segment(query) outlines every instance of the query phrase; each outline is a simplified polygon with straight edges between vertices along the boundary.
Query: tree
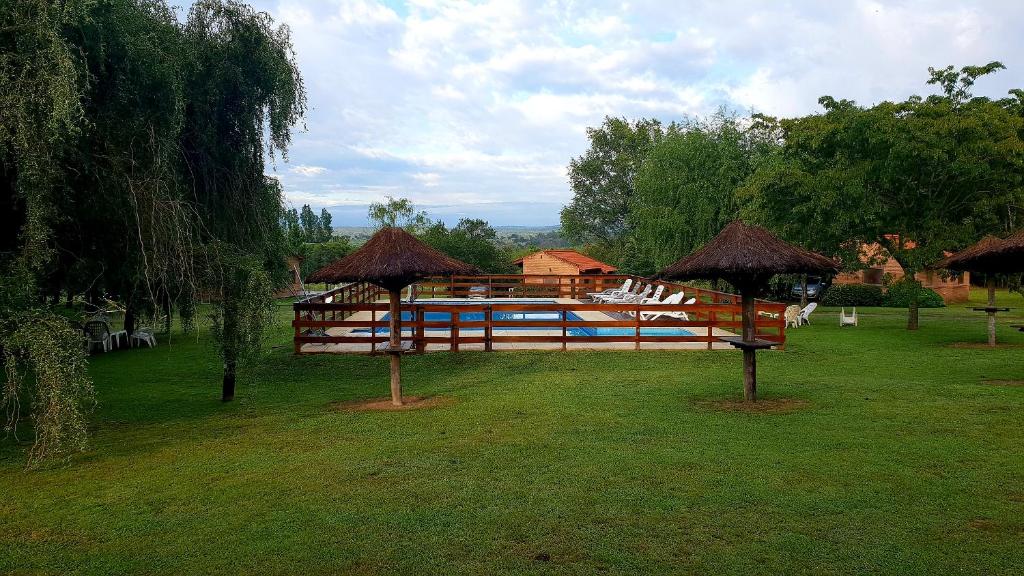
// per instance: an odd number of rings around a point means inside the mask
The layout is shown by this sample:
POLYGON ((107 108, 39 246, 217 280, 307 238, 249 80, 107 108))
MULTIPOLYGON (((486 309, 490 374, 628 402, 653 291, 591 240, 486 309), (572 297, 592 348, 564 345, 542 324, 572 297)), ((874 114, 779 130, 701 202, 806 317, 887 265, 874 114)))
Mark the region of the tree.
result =
POLYGON ((923 98, 915 95, 902 102, 883 102, 868 108, 824 95, 820 100, 825 113, 780 121, 784 142, 781 162, 765 169, 778 171, 775 176, 760 175, 761 206, 772 213, 772 221, 810 219, 812 225, 827 226, 834 215, 839 217, 824 236, 829 244, 846 235, 855 243, 879 243, 903 268, 911 290, 907 329, 918 328, 917 304, 920 286, 914 275, 942 257, 944 251, 966 245, 1011 220, 1021 201, 1024 124, 1013 99, 995 101, 971 96, 970 89, 978 78, 1004 68, 997 61, 984 66, 931 70, 930 83, 939 84, 943 93, 923 98))
MULTIPOLYGON (((0 233, 0 272, 20 279, 17 285, 3 283, 0 299, 18 302, 17 307, 0 309, 3 336, 36 332, 75 333, 58 330, 46 305, 60 296, 113 297, 127 303, 126 328, 136 313, 159 310, 169 314, 175 302, 190 310, 197 294, 224 294, 217 305, 225 324, 235 321, 241 330, 223 329, 243 342, 254 325, 233 316, 246 313, 240 302, 234 267, 258 261, 264 271, 280 270, 284 241, 280 185, 264 176, 265 157, 285 156, 291 129, 305 111, 305 95, 286 28, 275 27, 270 17, 234 0, 199 0, 182 23, 163 1, 52 2, 47 0, 13 0, 0 4, 0 211, 5 225, 0 233)), ((16 337, 3 343, 9 374, 3 403, 8 409, 18 396, 11 383, 54 398, 78 398, 37 420, 50 430, 37 428, 37 447, 46 444, 46 453, 67 454, 66 446, 80 446, 74 434, 88 390, 83 362, 20 343, 16 337), (39 387, 64 382, 66 395, 39 387), (69 441, 58 448, 51 440, 69 441)), ((58 347, 80 349, 63 339, 58 347)), ((56 405, 42 403, 33 410, 47 410, 56 405)))
POLYGON ((496 232, 486 221, 479 219, 461 219, 455 227, 448 229, 443 222, 436 222, 426 229, 420 237, 424 242, 452 257, 475 266, 484 271, 494 273, 506 271, 508 266, 496 244, 497 236, 496 232))
POLYGON ((628 216, 630 204, 635 191, 635 181, 640 168, 652 147, 663 138, 665 131, 657 119, 641 119, 631 123, 625 119, 606 117, 600 127, 587 129, 591 147, 581 156, 570 161, 568 170, 573 199, 561 212, 562 233, 576 243, 587 244, 594 243, 618 249, 624 240, 629 225, 628 216))
POLYGON ((279 224, 282 200, 279 182, 264 175, 264 158, 286 150, 290 140, 290 129, 305 111, 305 96, 287 28, 275 26, 268 15, 231 0, 202 0, 193 5, 183 32, 188 45, 192 48, 186 93, 191 106, 186 107, 183 154, 196 181, 194 188, 208 242, 224 246, 210 251, 213 287, 220 295, 214 316, 220 351, 225 360, 222 382, 222 400, 233 399, 236 362, 246 356, 240 351, 254 347, 271 315, 263 313, 271 297, 269 285, 282 279, 263 279, 260 270, 283 272, 283 237, 279 224))
POLYGON ((327 242, 331 240, 334 234, 332 223, 332 217, 326 208, 322 208, 320 218, 322 226, 322 230, 318 242, 327 242))
POLYGON ((401 227, 414 234, 418 234, 431 225, 431 221, 423 211, 416 211, 412 202, 404 198, 396 199, 388 195, 383 202, 374 202, 369 205, 368 214, 369 219, 376 229, 387 227, 401 227))
POLYGON ((347 255, 352 251, 353 247, 348 237, 343 236, 334 238, 329 241, 305 245, 302 260, 300 270, 303 279, 322 267, 347 255))
POLYGON ((635 179, 635 191, 627 207, 628 236, 626 255, 621 263, 625 268, 638 273, 650 274, 698 248, 712 238, 727 224, 738 217, 740 205, 735 193, 764 157, 777 147, 777 142, 763 132, 750 129, 741 118, 721 110, 710 118, 672 125, 660 140, 652 145, 635 179))
POLYGON ((300 221, 303 233, 304 241, 312 243, 320 242, 323 232, 323 225, 320 217, 316 215, 308 204, 304 204, 300 213, 300 221))

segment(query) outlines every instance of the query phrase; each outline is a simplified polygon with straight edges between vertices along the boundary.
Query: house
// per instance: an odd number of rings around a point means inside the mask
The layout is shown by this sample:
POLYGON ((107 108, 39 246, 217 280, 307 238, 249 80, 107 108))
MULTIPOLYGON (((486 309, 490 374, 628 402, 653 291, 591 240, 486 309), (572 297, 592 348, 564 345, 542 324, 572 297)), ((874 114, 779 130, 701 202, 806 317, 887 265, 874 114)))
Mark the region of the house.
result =
MULTIPOLYGON (((833 279, 833 284, 863 284, 882 285, 886 276, 895 280, 905 277, 904 269, 896 260, 890 257, 883 247, 876 243, 862 246, 860 259, 864 263, 871 263, 870 267, 854 272, 842 272, 833 279)), ((932 289, 940 295, 947 304, 968 301, 970 293, 970 275, 966 272, 959 275, 945 275, 938 271, 928 270, 915 273, 915 278, 926 288, 932 289)), ((912 243, 907 246, 913 248, 912 243)))
POLYGON ((523 275, 574 275, 611 274, 617 271, 616 267, 591 258, 574 250, 557 249, 539 251, 515 260, 515 264, 521 267, 523 275))

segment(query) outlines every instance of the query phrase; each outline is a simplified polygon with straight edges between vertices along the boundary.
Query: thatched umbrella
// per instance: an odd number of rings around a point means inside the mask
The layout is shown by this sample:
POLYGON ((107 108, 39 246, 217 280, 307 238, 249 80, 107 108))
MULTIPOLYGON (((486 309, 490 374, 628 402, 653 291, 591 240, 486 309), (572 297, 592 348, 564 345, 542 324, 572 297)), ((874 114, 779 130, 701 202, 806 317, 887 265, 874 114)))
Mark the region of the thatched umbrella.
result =
POLYGON ((729 224, 713 239, 703 247, 662 270, 656 277, 668 279, 725 279, 740 291, 742 303, 742 339, 728 342, 744 351, 744 399, 751 402, 756 401, 756 371, 755 350, 770 347, 770 343, 756 340, 754 300, 773 275, 795 273, 829 273, 838 271, 835 263, 828 258, 787 243, 762 228, 745 224, 738 220, 729 224))
POLYGON ((400 356, 403 351, 401 340, 401 315, 400 311, 401 289, 425 277, 462 274, 474 274, 480 272, 477 268, 448 256, 420 241, 401 228, 383 228, 362 246, 347 256, 322 268, 311 275, 308 281, 335 283, 346 281, 367 281, 388 290, 390 298, 389 346, 385 351, 391 355, 391 388, 392 402, 396 405, 402 405, 400 371, 400 356))
POLYGON ((1024 229, 1003 240, 989 234, 975 244, 936 263, 933 268, 985 274, 988 297, 987 307, 983 309, 988 315, 988 345, 996 346, 996 326, 995 315, 998 310, 995 306, 995 275, 1024 272, 1024 229))

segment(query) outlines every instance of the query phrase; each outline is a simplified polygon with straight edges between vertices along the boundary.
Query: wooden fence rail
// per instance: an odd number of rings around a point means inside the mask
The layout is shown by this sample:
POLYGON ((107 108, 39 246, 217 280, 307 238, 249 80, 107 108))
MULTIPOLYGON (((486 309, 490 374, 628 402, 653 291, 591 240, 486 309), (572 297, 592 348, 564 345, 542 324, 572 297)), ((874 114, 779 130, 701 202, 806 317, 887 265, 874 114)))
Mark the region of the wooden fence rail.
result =
MULTIPOLYGON (((699 299, 693 304, 605 304, 558 301, 545 302, 503 301, 497 294, 546 298, 586 299, 586 293, 619 287, 628 276, 555 277, 547 276, 479 276, 425 281, 414 288, 416 301, 402 303, 402 338, 413 342, 417 350, 424 351, 429 344, 447 345, 452 352, 467 344, 481 345, 489 352, 495 344, 528 343, 557 343, 565 350, 570 343, 632 343, 637 350, 644 343, 703 343, 710 350, 720 334, 716 329, 739 334, 741 326, 741 308, 735 295, 659 281, 673 291, 681 289, 690 297, 699 299), (463 303, 429 302, 425 298, 453 298, 482 297, 486 295, 496 298, 463 303), (653 320, 643 320, 642 313, 685 312, 687 318, 663 316, 653 320), (673 334, 665 329, 684 328, 690 334, 673 334), (609 328, 617 330, 612 334, 600 332, 609 328)), ((388 339, 387 303, 375 301, 382 295, 379 289, 367 284, 349 284, 294 304, 295 353, 372 352, 388 339), (309 344, 353 344, 345 349, 336 346, 304 347, 309 344)), ((757 301, 756 337, 777 343, 781 347, 785 344, 784 304, 757 301)))

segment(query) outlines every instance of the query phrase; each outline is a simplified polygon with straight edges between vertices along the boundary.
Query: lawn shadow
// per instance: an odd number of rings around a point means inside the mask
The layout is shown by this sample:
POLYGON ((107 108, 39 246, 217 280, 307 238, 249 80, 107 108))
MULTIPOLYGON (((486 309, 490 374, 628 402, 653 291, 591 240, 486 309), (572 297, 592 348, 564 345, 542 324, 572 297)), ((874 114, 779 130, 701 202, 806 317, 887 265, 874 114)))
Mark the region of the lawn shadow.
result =
POLYGON ((794 398, 765 398, 752 402, 745 402, 739 399, 704 399, 694 400, 693 404, 701 408, 712 411, 757 414, 786 414, 800 411, 810 408, 811 404, 806 400, 794 398))

